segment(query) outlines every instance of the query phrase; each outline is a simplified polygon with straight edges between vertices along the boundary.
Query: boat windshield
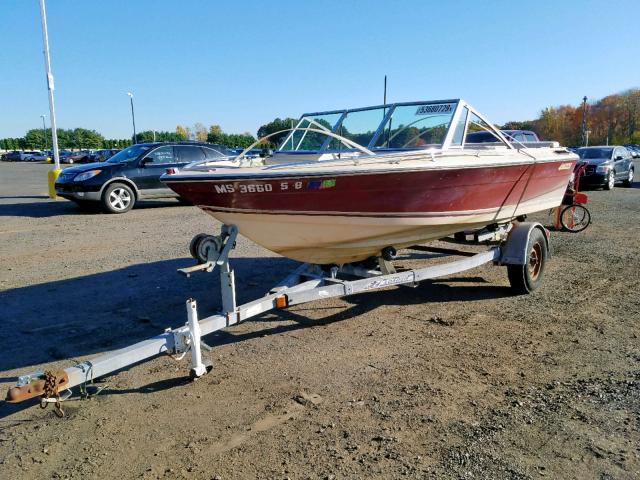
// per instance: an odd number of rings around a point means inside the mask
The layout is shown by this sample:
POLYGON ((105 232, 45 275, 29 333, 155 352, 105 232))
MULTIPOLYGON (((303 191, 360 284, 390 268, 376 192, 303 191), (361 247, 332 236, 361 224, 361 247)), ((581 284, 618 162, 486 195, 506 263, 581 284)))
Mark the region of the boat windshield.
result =
POLYGON ((444 141, 458 103, 456 100, 455 101, 431 102, 392 104, 375 107, 302 115, 294 131, 287 136, 278 149, 282 152, 317 151, 337 151, 354 150, 342 138, 372 150, 381 149, 407 149, 441 147, 444 141))
POLYGON ((397 149, 423 147, 440 147, 443 143, 454 113, 456 105, 455 103, 442 103, 440 104, 413 105, 397 106, 385 124, 382 133, 376 140, 374 148, 388 148, 397 149))

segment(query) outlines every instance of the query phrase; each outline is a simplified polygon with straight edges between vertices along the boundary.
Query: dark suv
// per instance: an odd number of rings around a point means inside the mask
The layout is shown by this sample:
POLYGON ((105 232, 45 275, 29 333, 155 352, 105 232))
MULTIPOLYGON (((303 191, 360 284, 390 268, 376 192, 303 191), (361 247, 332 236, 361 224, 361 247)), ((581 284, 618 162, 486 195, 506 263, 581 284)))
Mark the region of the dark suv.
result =
POLYGON ((623 146, 595 146, 591 147, 585 147, 578 149, 576 153, 580 156, 581 162, 587 165, 583 176, 580 180, 580 185, 599 186, 603 187, 607 190, 611 190, 614 186, 616 182, 622 182, 624 186, 631 186, 634 178, 634 166, 632 156, 628 149, 623 146))
POLYGON ((64 169, 55 183, 56 194, 82 205, 99 202, 107 213, 123 213, 129 211, 138 199, 147 198, 176 197, 174 193, 158 180, 167 168, 184 166, 189 163, 200 161, 220 161, 231 166, 230 157, 235 156, 234 152, 220 145, 190 142, 162 142, 132 145, 103 162, 86 164, 64 169))

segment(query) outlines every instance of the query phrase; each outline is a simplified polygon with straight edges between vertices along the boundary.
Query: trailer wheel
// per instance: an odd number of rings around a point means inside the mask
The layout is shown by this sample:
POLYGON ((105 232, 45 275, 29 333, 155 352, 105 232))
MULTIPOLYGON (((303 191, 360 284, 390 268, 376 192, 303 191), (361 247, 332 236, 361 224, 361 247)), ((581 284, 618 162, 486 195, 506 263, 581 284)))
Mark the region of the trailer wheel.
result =
POLYGON ((536 227, 531 233, 527 246, 526 263, 523 265, 507 265, 508 276, 512 289, 519 294, 526 294, 531 293, 540 287, 543 278, 546 262, 548 255, 546 240, 543 233, 536 227))

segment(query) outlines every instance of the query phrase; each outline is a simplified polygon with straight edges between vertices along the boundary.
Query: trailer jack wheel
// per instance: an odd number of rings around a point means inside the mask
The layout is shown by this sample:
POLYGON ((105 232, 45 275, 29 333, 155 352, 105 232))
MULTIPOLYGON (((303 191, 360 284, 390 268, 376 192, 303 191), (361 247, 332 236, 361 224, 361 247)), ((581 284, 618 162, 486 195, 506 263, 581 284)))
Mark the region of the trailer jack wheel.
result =
POLYGON ((531 293, 540 287, 543 278, 546 262, 548 255, 546 240, 541 230, 537 228, 531 231, 526 251, 526 262, 522 265, 507 265, 508 277, 512 288, 518 294, 526 294, 531 293))
POLYGON ((189 246, 189 251, 191 255, 194 259, 198 259, 198 247, 201 240, 208 236, 209 235, 205 233, 201 233, 196 235, 192 238, 192 239, 189 246))
POLYGON ((189 250, 193 258, 197 260, 199 264, 203 264, 209 261, 216 261, 222 248, 223 242, 219 236, 204 234, 199 234, 194 236, 189 245, 189 250))

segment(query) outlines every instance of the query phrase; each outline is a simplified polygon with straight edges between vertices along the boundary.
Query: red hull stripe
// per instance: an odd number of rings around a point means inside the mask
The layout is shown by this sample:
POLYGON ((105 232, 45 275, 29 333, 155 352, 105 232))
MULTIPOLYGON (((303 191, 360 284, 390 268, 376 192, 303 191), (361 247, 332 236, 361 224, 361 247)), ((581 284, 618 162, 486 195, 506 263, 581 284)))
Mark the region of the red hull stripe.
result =
POLYGON ((274 179, 221 177, 197 181, 166 182, 177 194, 202 208, 208 207, 213 211, 234 211, 275 213, 328 215, 337 212, 343 215, 379 216, 384 215, 450 215, 454 212, 493 210, 535 199, 566 186, 571 169, 559 169, 560 164, 570 163, 564 161, 466 169, 375 172, 358 175, 336 175, 326 174, 320 177, 305 174, 274 179), (315 188, 319 180, 332 188, 315 188))

